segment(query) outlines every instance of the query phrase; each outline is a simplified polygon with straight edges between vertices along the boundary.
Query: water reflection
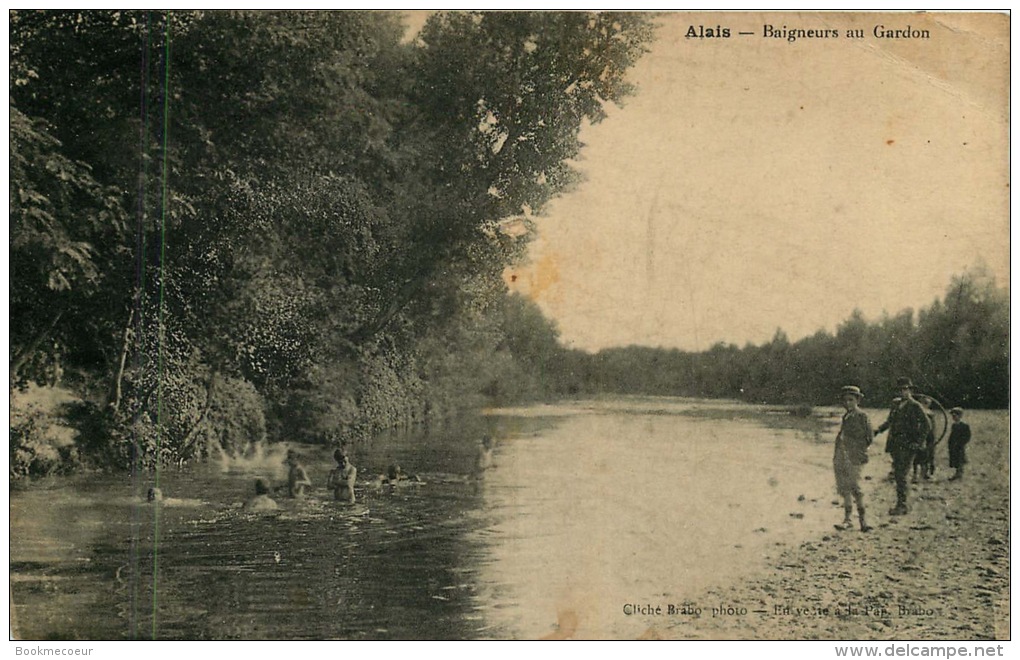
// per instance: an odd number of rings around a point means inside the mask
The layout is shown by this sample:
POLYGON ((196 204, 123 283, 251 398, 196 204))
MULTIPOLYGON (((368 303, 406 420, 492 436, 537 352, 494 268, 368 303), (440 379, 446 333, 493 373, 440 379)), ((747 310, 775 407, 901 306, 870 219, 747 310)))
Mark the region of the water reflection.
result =
POLYGON ((624 414, 601 406, 568 412, 542 433, 512 433, 497 452, 498 467, 484 480, 484 507, 490 514, 485 557, 480 566, 478 607, 486 611, 493 637, 538 638, 566 625, 576 626, 576 638, 635 638, 648 628, 648 619, 622 615, 625 603, 680 603, 714 583, 734 578, 759 563, 767 547, 829 525, 831 447, 799 439, 793 430, 767 429, 752 421, 677 417, 660 402, 641 402, 624 414))
POLYGON ((357 493, 368 514, 354 515, 324 490, 325 477, 332 464, 328 448, 299 448, 315 488, 307 502, 281 501, 281 511, 257 514, 240 509, 257 475, 282 482, 282 451, 161 474, 160 486, 171 500, 155 506, 144 502, 146 482, 121 476, 78 478, 11 494, 12 595, 17 633, 23 638, 306 639, 393 639, 536 638, 570 627, 576 637, 635 638, 647 628, 647 621, 621 613, 626 602, 677 602, 755 565, 770 545, 831 524, 830 447, 790 429, 767 428, 752 420, 684 416, 692 403, 658 398, 503 411, 427 432, 386 434, 353 448, 352 458, 364 482, 357 493), (365 478, 397 461, 425 483, 371 488, 365 478), (486 432, 496 438, 489 468, 479 477, 479 448, 486 432))

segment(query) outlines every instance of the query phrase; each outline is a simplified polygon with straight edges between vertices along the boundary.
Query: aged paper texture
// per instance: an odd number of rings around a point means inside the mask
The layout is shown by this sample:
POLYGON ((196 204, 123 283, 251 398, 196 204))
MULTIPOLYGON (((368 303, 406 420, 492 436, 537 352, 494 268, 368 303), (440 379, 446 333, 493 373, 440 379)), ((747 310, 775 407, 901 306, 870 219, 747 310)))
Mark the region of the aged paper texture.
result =
POLYGON ((256 14, 183 11, 12 17, 12 98, 10 626, 16 639, 325 639, 996 640, 1009 635, 1009 15, 993 13, 659 12, 640 15, 460 14, 256 14), (89 75, 95 89, 62 80, 61 47, 74 78, 89 75), (906 409, 917 411, 916 440, 904 432, 906 409))

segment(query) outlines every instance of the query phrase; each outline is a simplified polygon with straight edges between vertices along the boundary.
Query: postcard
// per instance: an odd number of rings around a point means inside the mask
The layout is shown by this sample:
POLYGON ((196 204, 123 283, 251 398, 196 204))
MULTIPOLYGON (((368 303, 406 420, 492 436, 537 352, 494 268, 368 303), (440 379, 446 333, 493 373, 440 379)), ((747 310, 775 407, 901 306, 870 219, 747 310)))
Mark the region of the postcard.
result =
POLYGON ((1009 399, 1009 15, 1000 13, 814 12, 15 10, 10 12, 10 627, 12 640, 853 640, 882 650, 896 641, 989 643, 1010 637, 1009 399))

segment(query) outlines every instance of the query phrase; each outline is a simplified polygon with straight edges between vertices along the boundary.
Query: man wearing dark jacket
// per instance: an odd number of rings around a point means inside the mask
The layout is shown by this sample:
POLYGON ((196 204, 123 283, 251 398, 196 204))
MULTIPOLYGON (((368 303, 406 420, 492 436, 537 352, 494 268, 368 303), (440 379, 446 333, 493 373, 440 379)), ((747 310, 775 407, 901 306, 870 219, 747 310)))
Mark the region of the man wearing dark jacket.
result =
POLYGON ((961 407, 953 407, 950 412, 953 422, 948 442, 950 467, 955 468, 956 472, 950 479, 951 481, 963 479, 964 466, 967 462, 965 448, 971 437, 971 431, 969 425, 962 421, 963 411, 961 407))
POLYGON ((913 397, 914 387, 910 378, 901 377, 897 381, 897 387, 901 401, 891 409, 887 420, 875 430, 875 436, 888 429, 887 450, 892 456, 897 498, 896 506, 889 511, 890 515, 903 515, 907 513, 908 475, 916 453, 925 448, 926 439, 931 429, 929 418, 922 405, 913 397))

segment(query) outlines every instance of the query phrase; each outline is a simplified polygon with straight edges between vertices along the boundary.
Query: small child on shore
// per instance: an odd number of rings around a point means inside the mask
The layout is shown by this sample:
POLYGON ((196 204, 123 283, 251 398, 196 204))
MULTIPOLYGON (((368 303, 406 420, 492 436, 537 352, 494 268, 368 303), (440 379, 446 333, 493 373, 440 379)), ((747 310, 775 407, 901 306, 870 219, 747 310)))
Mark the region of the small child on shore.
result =
POLYGON ((962 480, 964 471, 964 467, 967 462, 965 449, 971 438, 971 431, 969 425, 962 421, 963 409, 959 407, 954 407, 949 411, 953 421, 948 441, 949 451, 949 465, 956 470, 950 481, 962 480))

